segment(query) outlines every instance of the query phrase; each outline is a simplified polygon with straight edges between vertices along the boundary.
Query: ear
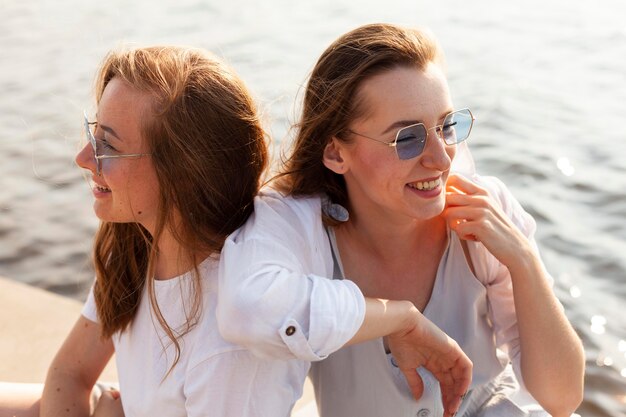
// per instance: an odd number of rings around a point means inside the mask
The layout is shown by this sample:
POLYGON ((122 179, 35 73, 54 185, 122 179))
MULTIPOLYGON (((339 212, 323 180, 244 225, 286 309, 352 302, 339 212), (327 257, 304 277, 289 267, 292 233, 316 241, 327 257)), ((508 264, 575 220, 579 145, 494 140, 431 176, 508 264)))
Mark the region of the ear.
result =
POLYGON ((329 143, 325 147, 323 155, 323 164, 330 170, 338 174, 345 174, 348 170, 343 156, 344 150, 343 144, 334 137, 333 137, 329 143))

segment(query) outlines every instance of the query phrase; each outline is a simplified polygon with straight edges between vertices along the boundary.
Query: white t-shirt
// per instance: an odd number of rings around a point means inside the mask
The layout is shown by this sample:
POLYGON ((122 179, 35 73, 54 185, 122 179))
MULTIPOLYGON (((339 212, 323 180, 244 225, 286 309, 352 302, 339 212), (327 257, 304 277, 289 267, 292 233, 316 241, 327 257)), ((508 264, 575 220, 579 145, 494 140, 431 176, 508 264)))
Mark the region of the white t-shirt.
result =
MULTIPOLYGON (((244 348, 225 341, 219 334, 216 322, 215 312, 217 301, 217 259, 208 258, 199 267, 202 278, 202 311, 198 324, 179 340, 181 350, 179 361, 170 374, 165 377, 175 357, 175 348, 152 312, 146 288, 135 318, 127 330, 113 336, 121 396, 125 415, 134 417, 149 416, 181 417, 185 416, 238 417, 288 417, 296 400, 302 395, 302 387, 308 363, 296 360, 283 361, 258 359, 244 348)), ((191 309, 192 275, 188 273, 176 278, 155 282, 155 292, 158 304, 164 317, 174 330, 185 323, 184 309, 191 309)), ((94 298, 91 292, 82 313, 87 319, 98 322, 94 298)))

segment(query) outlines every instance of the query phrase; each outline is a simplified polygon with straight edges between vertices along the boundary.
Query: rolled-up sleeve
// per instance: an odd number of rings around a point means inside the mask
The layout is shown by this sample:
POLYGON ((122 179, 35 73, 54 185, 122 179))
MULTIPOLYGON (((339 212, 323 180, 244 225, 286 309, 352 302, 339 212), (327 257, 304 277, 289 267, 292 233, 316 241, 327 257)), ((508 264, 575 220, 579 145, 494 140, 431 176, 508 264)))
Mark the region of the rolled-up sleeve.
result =
POLYGON ((356 334, 365 317, 365 303, 363 295, 355 284, 347 280, 332 280, 332 260, 328 240, 321 221, 321 205, 319 199, 300 199, 284 198, 274 193, 256 198, 255 212, 244 226, 228 238, 222 251, 219 272, 219 291, 217 317, 221 334, 227 341, 244 346, 260 358, 320 360, 339 349, 356 334))

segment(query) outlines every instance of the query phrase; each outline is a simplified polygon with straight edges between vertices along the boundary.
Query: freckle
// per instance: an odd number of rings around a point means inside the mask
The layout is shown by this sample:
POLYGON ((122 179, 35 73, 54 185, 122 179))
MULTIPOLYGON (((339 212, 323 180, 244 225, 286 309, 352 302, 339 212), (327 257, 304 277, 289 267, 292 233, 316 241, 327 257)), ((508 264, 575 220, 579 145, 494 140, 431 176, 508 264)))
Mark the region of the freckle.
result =
POLYGON ((59 388, 57 388, 57 392, 60 392, 62 390, 59 388))
POLYGON ((67 407, 66 412, 68 412, 69 414, 70 410, 69 407, 68 409, 67 407))
POLYGON ((141 215, 142 213, 142 211, 138 211, 138 215, 141 215))

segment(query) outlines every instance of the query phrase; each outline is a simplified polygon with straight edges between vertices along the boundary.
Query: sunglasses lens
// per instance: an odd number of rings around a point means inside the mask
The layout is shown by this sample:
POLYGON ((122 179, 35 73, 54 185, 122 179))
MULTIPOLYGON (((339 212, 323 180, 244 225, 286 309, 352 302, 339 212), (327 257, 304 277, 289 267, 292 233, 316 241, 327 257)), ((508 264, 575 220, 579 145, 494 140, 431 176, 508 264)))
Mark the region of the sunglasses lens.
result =
POLYGON ((100 172, 100 161, 97 157, 98 153, 97 146, 97 142, 94 136, 86 113, 84 113, 84 124, 85 134, 87 138, 93 149, 97 176, 100 172))
POLYGON ((442 134, 444 142, 448 145, 452 145, 457 144, 467 139, 471 131, 473 124, 473 118, 470 110, 464 109, 449 114, 444 121, 442 125, 442 134))
POLYGON ((403 128, 398 131, 396 143, 396 149, 399 159, 404 160, 415 158, 422 153, 426 142, 426 130, 422 124, 417 124, 403 128))

